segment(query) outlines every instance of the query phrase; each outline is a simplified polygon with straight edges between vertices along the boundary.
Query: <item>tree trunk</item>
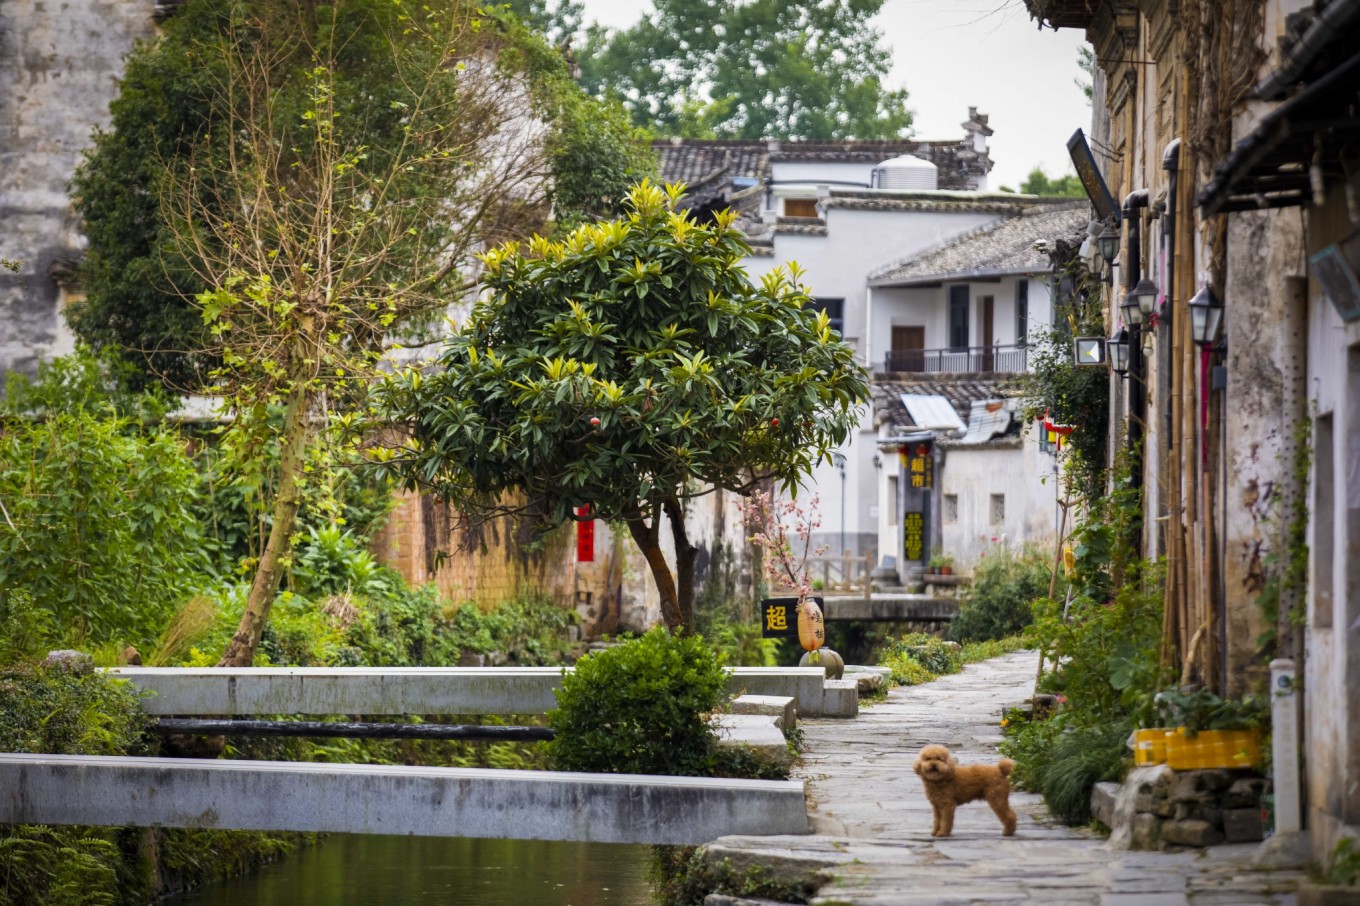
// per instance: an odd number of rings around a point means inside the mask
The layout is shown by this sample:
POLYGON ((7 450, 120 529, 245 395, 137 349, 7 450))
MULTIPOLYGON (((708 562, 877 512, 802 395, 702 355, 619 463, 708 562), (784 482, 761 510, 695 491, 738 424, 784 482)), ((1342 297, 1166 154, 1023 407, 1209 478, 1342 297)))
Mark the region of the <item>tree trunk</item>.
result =
POLYGON ((685 632, 690 633, 695 632, 694 596, 695 570, 698 548, 690 543, 687 535, 684 510, 679 500, 672 498, 664 501, 664 508, 671 525, 676 554, 677 601, 681 622, 685 632))
POLYGON ((680 605, 675 581, 659 543, 659 513, 649 525, 639 512, 625 519, 630 533, 649 565, 659 592, 662 614, 669 631, 673 633, 681 632, 685 625, 680 605))
POLYGON ((284 570, 284 562, 291 550, 292 537, 302 498, 305 450, 310 434, 306 418, 313 396, 306 379, 299 379, 289 397, 284 419, 278 492, 274 504, 271 530, 255 574, 245 609, 236 632, 218 665, 224 667, 250 667, 262 637, 284 570))

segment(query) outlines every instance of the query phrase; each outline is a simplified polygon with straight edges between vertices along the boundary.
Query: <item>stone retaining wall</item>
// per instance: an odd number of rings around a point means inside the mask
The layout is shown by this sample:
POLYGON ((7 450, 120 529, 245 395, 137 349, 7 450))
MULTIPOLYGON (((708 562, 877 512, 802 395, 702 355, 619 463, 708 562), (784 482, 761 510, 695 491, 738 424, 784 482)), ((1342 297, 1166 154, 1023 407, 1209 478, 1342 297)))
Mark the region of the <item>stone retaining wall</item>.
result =
POLYGON ((1265 830, 1261 800, 1269 781, 1251 772, 1239 770, 1175 771, 1165 765, 1135 768, 1122 784, 1098 783, 1092 794, 1092 812, 1095 819, 1111 829, 1111 845, 1122 848, 1150 850, 1184 846, 1203 847, 1223 843, 1261 842, 1265 830))

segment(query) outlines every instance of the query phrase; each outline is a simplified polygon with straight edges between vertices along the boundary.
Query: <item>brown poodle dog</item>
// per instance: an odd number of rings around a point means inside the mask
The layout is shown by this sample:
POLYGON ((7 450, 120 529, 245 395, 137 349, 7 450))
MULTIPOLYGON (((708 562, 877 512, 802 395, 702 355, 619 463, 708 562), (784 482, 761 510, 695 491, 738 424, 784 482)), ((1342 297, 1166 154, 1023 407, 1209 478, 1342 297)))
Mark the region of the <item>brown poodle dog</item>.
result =
POLYGON ((1013 835, 1016 829, 1016 815, 1007 802, 1010 789, 1008 777, 1014 767, 1014 761, 1004 757, 995 765, 976 765, 962 766, 944 745, 929 745, 922 750, 914 766, 915 772, 921 776, 933 814, 932 837, 947 837, 952 834, 956 806, 985 798, 1002 823, 1004 836, 1013 835))

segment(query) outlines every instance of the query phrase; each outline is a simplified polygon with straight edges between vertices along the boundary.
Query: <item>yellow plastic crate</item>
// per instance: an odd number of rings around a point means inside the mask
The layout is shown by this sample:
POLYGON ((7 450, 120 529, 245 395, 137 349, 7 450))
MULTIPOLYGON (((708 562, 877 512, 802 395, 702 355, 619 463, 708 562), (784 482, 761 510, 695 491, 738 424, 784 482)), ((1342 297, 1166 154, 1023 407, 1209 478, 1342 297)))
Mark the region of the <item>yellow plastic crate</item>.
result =
POLYGON ((1166 728, 1147 728, 1134 731, 1134 756, 1136 765, 1143 766, 1161 764, 1167 762, 1167 737, 1176 731, 1166 728))
POLYGON ((1166 762, 1173 770, 1186 770, 1228 768, 1250 768, 1261 763, 1260 734, 1259 730, 1205 730, 1191 737, 1183 727, 1166 735, 1166 762))

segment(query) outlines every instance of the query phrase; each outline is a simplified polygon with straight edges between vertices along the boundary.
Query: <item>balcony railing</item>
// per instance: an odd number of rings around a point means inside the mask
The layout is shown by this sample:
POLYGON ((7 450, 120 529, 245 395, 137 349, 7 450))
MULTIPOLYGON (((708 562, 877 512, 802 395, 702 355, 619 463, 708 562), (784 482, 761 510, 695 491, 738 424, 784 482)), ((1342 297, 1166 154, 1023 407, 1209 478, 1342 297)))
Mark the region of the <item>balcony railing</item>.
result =
POLYGON ((890 372, 939 373, 1023 373, 1027 367, 1027 347, 1018 345, 1006 346, 995 345, 988 347, 981 347, 930 349, 902 349, 887 351, 885 359, 885 371, 890 372))

